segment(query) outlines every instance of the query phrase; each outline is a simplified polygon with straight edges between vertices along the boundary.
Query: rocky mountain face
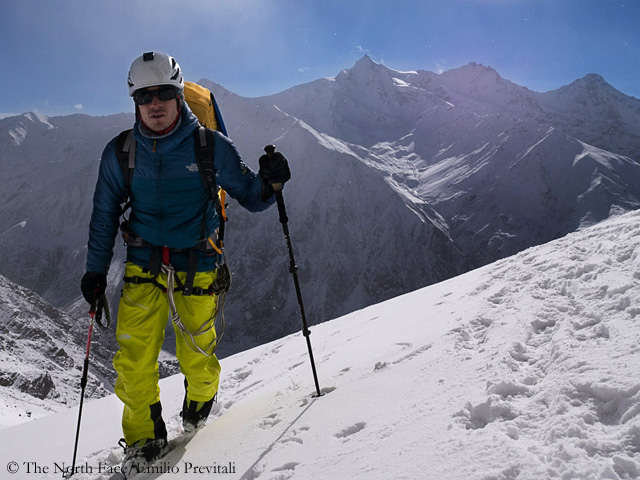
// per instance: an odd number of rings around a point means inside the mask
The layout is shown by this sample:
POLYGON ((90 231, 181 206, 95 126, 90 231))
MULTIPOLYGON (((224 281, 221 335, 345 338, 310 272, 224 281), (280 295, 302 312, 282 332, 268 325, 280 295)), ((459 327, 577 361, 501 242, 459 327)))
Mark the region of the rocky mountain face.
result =
MULTIPOLYGON (((71 317, 52 306, 32 291, 11 282, 0 276, 0 388, 0 426, 17 423, 27 418, 40 416, 75 404, 79 401, 80 383, 85 352, 81 345, 83 341, 79 338, 84 332, 84 342, 86 346, 88 327, 81 330, 71 317)), ((102 397, 109 389, 105 385, 112 385, 113 376, 105 361, 108 352, 97 343, 92 351, 93 357, 86 392, 88 398, 102 397)))
MULTIPOLYGON (((590 75, 553 92, 537 93, 503 79, 495 70, 474 63, 439 75, 427 71, 397 72, 364 57, 349 70, 267 97, 244 99, 206 80, 199 81, 214 91, 230 134, 247 164, 255 170, 264 145, 274 142, 290 161, 293 177, 284 192, 307 317, 312 325, 445 279, 607 218, 612 214, 640 207, 640 101, 617 91, 597 75, 590 75)), ((86 317, 86 306, 79 293, 79 280, 83 272, 91 202, 100 155, 108 140, 134 123, 132 114, 95 117, 80 115, 49 118, 32 113, 0 120, 0 274, 32 290, 68 315, 59 312, 55 323, 72 337, 61 337, 82 349, 87 334, 77 321, 86 317)), ((226 246, 234 281, 226 303, 227 332, 220 351, 224 355, 300 330, 300 319, 282 230, 275 207, 261 214, 250 214, 231 201, 226 246)), ((115 313, 123 267, 123 249, 119 246, 110 272, 109 291, 115 313)), ((115 343, 111 334, 98 336, 105 383, 115 343)), ((20 382, 8 372, 2 382, 20 382)), ((176 367, 167 362, 167 373, 176 367)))
POLYGON ((302 85, 265 100, 316 129, 342 141, 353 155, 382 174, 386 181, 408 203, 428 205, 442 217, 449 235, 464 254, 469 266, 480 266, 602 220, 615 213, 640 207, 639 145, 640 133, 640 101, 619 92, 597 75, 591 75, 552 92, 536 93, 505 80, 493 69, 474 63, 439 75, 429 72, 399 72, 365 58, 333 78, 302 85))

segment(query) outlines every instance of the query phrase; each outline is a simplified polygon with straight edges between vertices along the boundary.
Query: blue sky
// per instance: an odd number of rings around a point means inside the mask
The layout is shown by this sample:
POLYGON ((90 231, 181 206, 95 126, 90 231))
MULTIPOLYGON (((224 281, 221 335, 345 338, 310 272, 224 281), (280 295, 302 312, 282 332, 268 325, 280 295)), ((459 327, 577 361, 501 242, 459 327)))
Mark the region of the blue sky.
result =
POLYGON ((640 0, 205 0, 5 0, 0 7, 0 113, 22 113, 33 109, 50 116, 82 112, 96 116, 132 110, 125 79, 132 60, 146 50, 164 51, 176 57, 188 79, 196 81, 205 77, 240 95, 250 97, 274 94, 289 87, 339 73, 367 54, 374 60, 396 70, 427 70, 438 72, 475 62, 493 67, 505 78, 536 91, 546 91, 566 85, 588 73, 598 73, 619 90, 640 99, 640 0))

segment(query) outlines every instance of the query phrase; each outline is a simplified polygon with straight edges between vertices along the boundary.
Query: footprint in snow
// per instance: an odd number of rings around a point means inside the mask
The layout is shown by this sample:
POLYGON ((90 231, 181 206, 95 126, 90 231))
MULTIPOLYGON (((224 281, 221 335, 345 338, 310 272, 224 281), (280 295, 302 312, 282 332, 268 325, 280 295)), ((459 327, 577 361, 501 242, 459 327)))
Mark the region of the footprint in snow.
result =
POLYGON ((292 365, 293 366, 288 367, 288 370, 293 370, 299 366, 300 366, 307 362, 299 362, 292 365))
POLYGON ((274 413, 269 415, 265 418, 263 420, 259 425, 260 428, 265 429, 271 428, 281 422, 282 421, 278 418, 278 414, 274 413))
POLYGON ((297 462, 289 462, 279 467, 272 469, 272 473, 276 473, 270 477, 270 480, 288 480, 293 478, 295 469, 300 464, 297 462))
POLYGON ((534 320, 530 323, 533 330, 536 334, 541 334, 546 332, 547 330, 556 326, 557 322, 555 319, 541 318, 534 320))
POLYGON ((336 438, 343 439, 343 441, 349 441, 351 436, 363 430, 367 426, 366 422, 358 422, 353 425, 347 427, 342 430, 334 435, 336 438))
POLYGON ((283 444, 291 442, 297 443, 301 445, 304 444, 302 437, 304 433, 311 429, 307 425, 299 428, 292 431, 290 435, 282 438, 279 443, 283 444))
POLYGON ((474 406, 468 402, 464 409, 455 414, 454 417, 460 417, 464 426, 468 430, 475 430, 484 428, 491 423, 498 421, 505 421, 514 420, 518 415, 509 401, 505 400, 502 396, 495 394, 489 396, 485 402, 474 406))

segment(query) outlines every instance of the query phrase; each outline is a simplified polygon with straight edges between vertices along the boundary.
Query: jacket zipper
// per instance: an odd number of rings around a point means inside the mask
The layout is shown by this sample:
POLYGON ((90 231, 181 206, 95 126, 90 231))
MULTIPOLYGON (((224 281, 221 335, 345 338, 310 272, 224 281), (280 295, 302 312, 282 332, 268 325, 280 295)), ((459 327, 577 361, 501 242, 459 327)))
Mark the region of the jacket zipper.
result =
MULTIPOLYGON (((162 242, 164 244, 165 239, 164 239, 162 234, 163 230, 164 217, 165 211, 163 202, 162 191, 163 163, 163 159, 159 155, 157 159, 158 163, 158 198, 160 210, 160 218, 158 224, 158 232, 162 242)), ((156 140, 154 140, 152 152, 157 154, 156 149, 156 140)))

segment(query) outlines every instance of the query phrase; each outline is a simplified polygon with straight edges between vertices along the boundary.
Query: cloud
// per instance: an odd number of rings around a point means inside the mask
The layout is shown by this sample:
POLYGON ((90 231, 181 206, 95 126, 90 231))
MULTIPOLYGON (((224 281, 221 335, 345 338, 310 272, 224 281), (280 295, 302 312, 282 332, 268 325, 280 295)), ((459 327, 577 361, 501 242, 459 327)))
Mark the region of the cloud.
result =
POLYGON ((306 66, 302 66, 304 67, 299 67, 298 70, 299 73, 307 73, 312 70, 311 69, 311 68, 306 66))
POLYGON ((355 50, 357 53, 364 54, 368 54, 369 52, 369 50, 359 45, 358 44, 355 48, 355 50))
POLYGON ((447 70, 444 64, 444 62, 440 61, 436 61, 436 73, 441 74, 447 70))
POLYGON ((83 110, 83 108, 84 108, 82 104, 75 104, 74 107, 76 110, 83 110))

